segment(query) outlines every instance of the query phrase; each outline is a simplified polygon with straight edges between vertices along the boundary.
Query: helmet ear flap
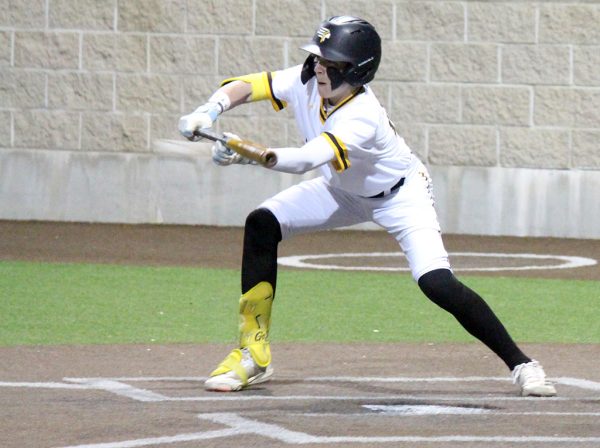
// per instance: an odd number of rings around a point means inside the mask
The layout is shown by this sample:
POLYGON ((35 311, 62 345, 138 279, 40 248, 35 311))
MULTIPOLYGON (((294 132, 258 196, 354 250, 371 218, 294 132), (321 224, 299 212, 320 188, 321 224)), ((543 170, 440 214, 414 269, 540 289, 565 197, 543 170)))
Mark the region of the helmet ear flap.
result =
POLYGON ((301 73, 301 80, 302 84, 306 84, 311 78, 315 76, 315 69, 314 71, 316 55, 310 54, 305 61, 302 68, 301 73))

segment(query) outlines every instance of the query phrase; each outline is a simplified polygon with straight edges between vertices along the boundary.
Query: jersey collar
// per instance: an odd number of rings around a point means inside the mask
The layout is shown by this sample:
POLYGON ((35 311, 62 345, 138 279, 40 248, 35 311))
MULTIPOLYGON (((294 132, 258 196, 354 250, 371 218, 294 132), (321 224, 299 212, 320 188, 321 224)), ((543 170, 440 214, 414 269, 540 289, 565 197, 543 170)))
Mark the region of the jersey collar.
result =
POLYGON ((328 111, 325 108, 325 103, 322 97, 320 103, 319 116, 320 120, 323 125, 327 119, 344 105, 351 101, 354 98, 360 94, 365 92, 364 86, 361 86, 360 88, 342 100, 334 107, 328 111))

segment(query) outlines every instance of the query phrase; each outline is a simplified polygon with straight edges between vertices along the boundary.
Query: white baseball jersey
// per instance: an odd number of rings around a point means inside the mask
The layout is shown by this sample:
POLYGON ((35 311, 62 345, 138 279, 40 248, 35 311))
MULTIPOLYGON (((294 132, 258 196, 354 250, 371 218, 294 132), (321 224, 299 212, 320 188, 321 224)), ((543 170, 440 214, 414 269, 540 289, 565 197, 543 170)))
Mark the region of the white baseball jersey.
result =
POLYGON ((319 166, 324 176, 294 185, 262 203, 260 207, 268 208, 279 220, 283 240, 295 234, 347 226, 370 221, 386 229, 399 243, 409 263, 413 277, 417 280, 424 274, 436 269, 451 267, 440 234, 440 229, 433 203, 431 183, 427 170, 396 132, 385 111, 369 87, 365 86, 332 108, 327 108, 319 95, 315 76, 304 86, 300 79, 301 65, 267 75, 272 103, 276 110, 288 106, 294 112, 298 127, 307 144, 299 148, 275 148, 279 160, 274 169, 291 172, 303 172, 319 166))
POLYGON ((322 173, 329 181, 331 185, 364 197, 370 197, 395 185, 401 178, 405 177, 413 159, 412 153, 402 138, 397 134, 384 109, 369 87, 365 86, 333 107, 327 107, 318 92, 316 76, 309 80, 305 86, 300 80, 301 66, 297 66, 273 73, 271 78, 274 103, 275 108, 286 105, 293 110, 298 127, 307 145, 306 149, 326 145, 333 147, 336 160, 321 167, 322 173))

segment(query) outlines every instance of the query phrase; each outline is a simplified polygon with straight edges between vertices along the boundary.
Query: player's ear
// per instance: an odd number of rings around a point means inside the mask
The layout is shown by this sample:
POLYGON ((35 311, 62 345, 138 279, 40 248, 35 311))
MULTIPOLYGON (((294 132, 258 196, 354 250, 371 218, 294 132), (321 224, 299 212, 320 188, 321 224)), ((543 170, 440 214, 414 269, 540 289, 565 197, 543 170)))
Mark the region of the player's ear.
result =
POLYGON ((301 80, 302 84, 306 84, 315 74, 315 69, 314 71, 315 63, 315 55, 311 55, 308 56, 303 65, 301 73, 301 80))

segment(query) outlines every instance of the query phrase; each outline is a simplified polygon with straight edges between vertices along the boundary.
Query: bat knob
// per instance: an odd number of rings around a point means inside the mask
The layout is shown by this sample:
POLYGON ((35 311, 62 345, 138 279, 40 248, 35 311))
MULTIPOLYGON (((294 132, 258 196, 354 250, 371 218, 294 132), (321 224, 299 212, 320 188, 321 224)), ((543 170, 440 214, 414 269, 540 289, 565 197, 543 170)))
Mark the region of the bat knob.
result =
POLYGON ((268 168, 271 168, 277 164, 277 156, 274 152, 268 151, 265 156, 264 159, 264 166, 268 168))

